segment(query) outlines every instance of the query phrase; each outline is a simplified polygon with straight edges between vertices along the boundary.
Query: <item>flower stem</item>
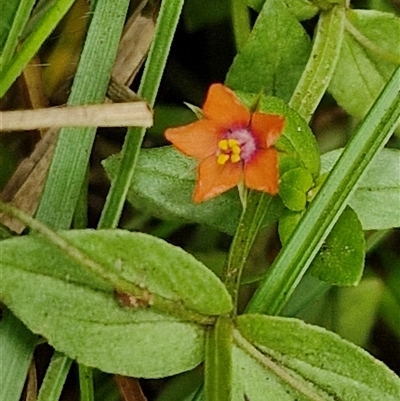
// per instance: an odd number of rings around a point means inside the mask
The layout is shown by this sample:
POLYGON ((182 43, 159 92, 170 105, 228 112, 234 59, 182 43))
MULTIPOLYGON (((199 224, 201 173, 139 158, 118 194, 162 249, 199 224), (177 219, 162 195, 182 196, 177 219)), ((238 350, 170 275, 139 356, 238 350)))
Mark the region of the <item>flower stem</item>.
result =
MULTIPOLYGON (((233 239, 223 275, 228 292, 231 294, 234 305, 237 305, 241 275, 251 248, 265 216, 272 198, 267 194, 254 191, 247 192, 246 202, 235 235, 233 239)), ((236 308, 234 308, 234 313, 236 312, 236 308)))

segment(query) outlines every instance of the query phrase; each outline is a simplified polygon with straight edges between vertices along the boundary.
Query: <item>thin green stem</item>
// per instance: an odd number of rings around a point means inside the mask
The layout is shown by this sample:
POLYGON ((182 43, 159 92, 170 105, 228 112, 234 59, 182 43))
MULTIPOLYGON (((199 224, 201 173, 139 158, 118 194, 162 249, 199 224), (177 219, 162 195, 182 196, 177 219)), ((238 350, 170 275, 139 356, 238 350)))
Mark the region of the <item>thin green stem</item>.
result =
MULTIPOLYGON (((271 200, 270 196, 266 194, 253 191, 249 191, 246 197, 246 204, 243 211, 234 237, 231 246, 223 274, 224 280, 228 291, 232 297, 234 305, 237 305, 239 289, 240 288, 241 276, 251 248, 261 226, 271 200)), ((236 313, 236 307, 233 312, 236 313)))
POLYGON ((93 375, 93 369, 80 364, 79 367, 79 374, 80 396, 80 401, 94 401, 93 375))
POLYGON ((297 111, 306 121, 310 120, 312 115, 317 107, 329 84, 334 72, 339 57, 344 35, 344 29, 346 17, 344 6, 335 6, 328 11, 322 11, 319 19, 314 43, 309 60, 289 103, 290 107, 297 111))
POLYGON ((254 313, 260 312, 274 315, 280 312, 308 268, 323 242, 341 214, 366 169, 373 158, 383 147, 390 137, 399 121, 400 117, 400 99, 398 85, 400 78, 400 66, 395 72, 363 122, 346 147, 344 151, 287 243, 279 255, 248 306, 247 311, 254 313))
POLYGON ((18 52, 9 64, 2 66, 0 73, 0 98, 4 96, 4 95, 28 63, 37 52, 43 43, 55 28, 72 5, 75 0, 57 0, 47 12, 45 16, 36 28, 28 37, 21 46, 18 52))
POLYGON ((250 34, 251 30, 249 11, 246 2, 243 0, 231 0, 232 18, 232 24, 235 41, 237 50, 240 51, 243 47, 247 40, 250 34))
MULTIPOLYGON (((152 107, 154 104, 169 53, 172 41, 183 5, 184 0, 163 0, 157 22, 154 37, 138 91, 138 95, 145 99, 152 107)), ((97 228, 115 228, 118 224, 130 184, 132 180, 139 153, 146 130, 137 128, 130 128, 127 133, 122 152, 122 157, 118 174, 112 184, 97 228)))

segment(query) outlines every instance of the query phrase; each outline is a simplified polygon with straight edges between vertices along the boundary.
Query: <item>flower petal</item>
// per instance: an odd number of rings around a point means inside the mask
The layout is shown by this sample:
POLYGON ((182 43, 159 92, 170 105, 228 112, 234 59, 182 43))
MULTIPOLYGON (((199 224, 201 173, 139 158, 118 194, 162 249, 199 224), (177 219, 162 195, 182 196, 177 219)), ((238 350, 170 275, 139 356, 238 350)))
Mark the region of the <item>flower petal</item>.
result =
POLYGON ((170 128, 165 131, 165 138, 172 143, 174 147, 184 154, 201 160, 216 153, 219 137, 219 133, 221 129, 215 122, 207 120, 200 120, 184 126, 174 128, 170 128))
POLYGON ((276 141, 282 133, 284 128, 285 120, 283 116, 262 113, 258 112, 253 112, 251 119, 251 127, 252 131, 257 138, 258 142, 261 145, 259 146, 268 148, 272 146, 276 141))
POLYGON ((278 152, 272 148, 264 149, 258 151, 250 161, 245 164, 244 171, 244 182, 246 187, 274 195, 278 193, 278 181, 279 177, 278 164, 278 152))
POLYGON ((241 178, 242 172, 242 167, 241 163, 232 163, 228 162, 223 165, 218 164, 216 156, 210 156, 202 161, 198 167, 197 176, 197 182, 193 197, 194 202, 198 203, 214 197, 232 188, 238 184, 241 178))
POLYGON ((250 120, 250 112, 240 101, 232 90, 221 84, 214 84, 210 86, 203 108, 204 116, 208 119, 212 120, 228 128, 233 125, 242 125, 246 126, 250 120))

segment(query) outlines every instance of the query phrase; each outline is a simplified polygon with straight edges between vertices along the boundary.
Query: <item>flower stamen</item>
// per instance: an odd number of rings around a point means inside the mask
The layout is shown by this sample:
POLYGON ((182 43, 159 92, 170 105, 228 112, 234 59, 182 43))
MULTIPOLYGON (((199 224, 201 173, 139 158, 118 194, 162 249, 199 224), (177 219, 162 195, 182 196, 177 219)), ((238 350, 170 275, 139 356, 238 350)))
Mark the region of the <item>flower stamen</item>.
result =
POLYGON ((224 165, 229 159, 233 163, 238 163, 241 159, 241 148, 238 140, 231 138, 227 139, 223 139, 218 142, 218 146, 219 150, 217 156, 217 164, 224 165))

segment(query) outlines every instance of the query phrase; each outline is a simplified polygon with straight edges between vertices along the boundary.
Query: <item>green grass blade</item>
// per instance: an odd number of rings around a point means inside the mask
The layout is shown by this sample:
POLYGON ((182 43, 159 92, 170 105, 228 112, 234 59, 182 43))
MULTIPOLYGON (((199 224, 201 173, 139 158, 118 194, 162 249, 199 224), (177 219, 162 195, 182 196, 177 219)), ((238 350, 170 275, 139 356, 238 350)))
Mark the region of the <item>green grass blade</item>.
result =
POLYGON ((12 25, 8 33, 7 39, 4 45, 3 51, 0 56, 0 68, 5 65, 9 63, 14 53, 20 37, 33 7, 35 0, 21 0, 15 13, 13 17, 12 25))
POLYGON ((60 396, 67 376, 72 363, 72 360, 64 355, 56 351, 52 358, 39 392, 38 396, 37 401, 58 401, 60 396))
POLYGON ((21 46, 18 52, 7 65, 1 65, 0 76, 0 98, 4 96, 4 95, 31 59, 37 52, 43 43, 55 28, 72 5, 75 0, 59 0, 53 4, 34 31, 30 34, 21 46))
POLYGON ((356 186, 372 159, 387 142, 399 121, 400 115, 400 99, 399 92, 400 68, 398 68, 361 125, 356 132, 299 224, 276 260, 248 306, 247 312, 257 313, 278 314, 282 309, 309 266, 324 240, 339 217, 356 186))
MULTIPOLYGON (((85 177, 90 153, 95 134, 95 128, 64 128, 60 132, 55 152, 37 214, 37 218, 43 222, 55 228, 69 228, 72 219, 85 177)), ((128 0, 119 0, 113 1, 99 0, 96 6, 94 15, 90 25, 87 38, 68 102, 69 105, 99 103, 104 101, 109 80, 129 2, 128 0)))
POLYGON ((6 308, 2 306, 2 318, 0 322, 0 400, 9 401, 16 401, 20 400, 21 395, 31 362, 37 339, 37 337, 31 332, 6 308))
MULTIPOLYGON (((139 90, 139 95, 145 99, 153 107, 167 59, 184 1, 185 0, 163 0, 156 26, 155 34, 142 78, 139 90)), ((142 142, 145 134, 145 129, 133 128, 129 128, 122 151, 122 158, 118 174, 116 178, 112 183, 99 223, 98 228, 113 228, 117 226, 131 181, 133 176, 142 142)))

